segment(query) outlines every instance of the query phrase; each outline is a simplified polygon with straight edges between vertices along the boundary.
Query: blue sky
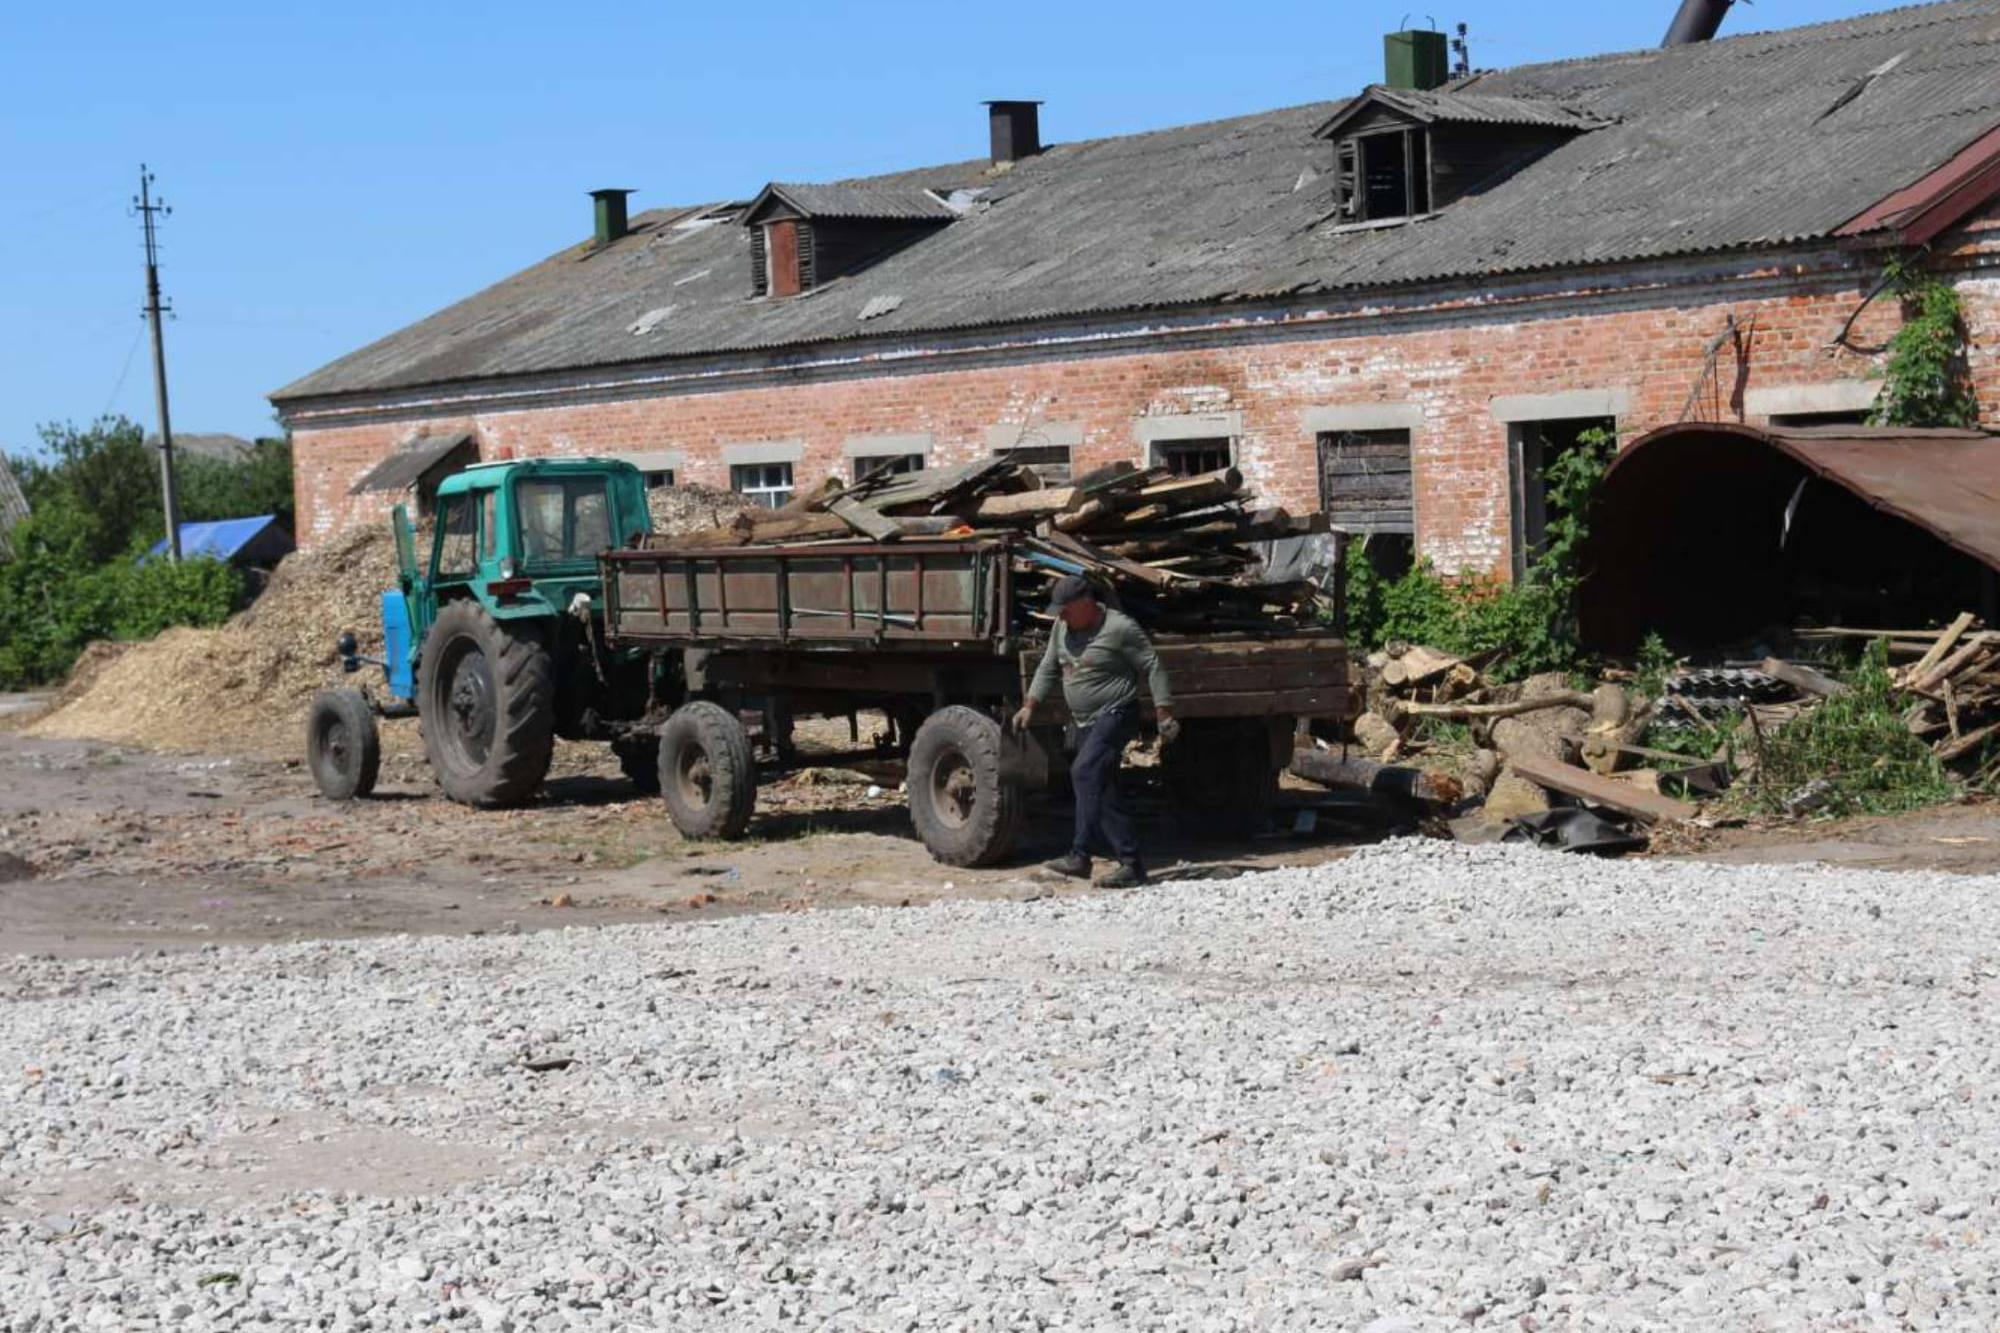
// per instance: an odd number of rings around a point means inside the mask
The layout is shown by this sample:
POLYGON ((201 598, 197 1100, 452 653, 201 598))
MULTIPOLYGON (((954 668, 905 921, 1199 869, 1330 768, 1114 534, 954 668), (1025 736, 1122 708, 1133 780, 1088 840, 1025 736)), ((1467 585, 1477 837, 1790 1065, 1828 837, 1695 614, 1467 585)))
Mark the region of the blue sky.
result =
MULTIPOLYGON (((974 157, 985 152, 984 98, 1042 98, 1044 139, 1063 142, 1343 96, 1380 77, 1381 33, 1431 16, 1396 3, 1260 0, 1238 5, 1018 0, 1004 6, 869 3, 556 6, 500 0, 472 5, 103 2, 6 6, 0 30, 0 451, 31 451, 37 424, 122 412, 153 425, 138 226, 127 210, 140 160, 151 165, 175 214, 164 224, 163 284, 179 315, 166 331, 176 429, 274 434, 266 392, 588 235, 591 187, 635 187, 635 209, 750 195, 767 179, 822 179, 974 157)), ((1475 64, 1494 67, 1656 45, 1676 3, 1462 0, 1436 24, 1469 23, 1475 64)), ((1795 26, 1887 7, 1884 0, 1761 0, 1732 10, 1724 33, 1795 26)))

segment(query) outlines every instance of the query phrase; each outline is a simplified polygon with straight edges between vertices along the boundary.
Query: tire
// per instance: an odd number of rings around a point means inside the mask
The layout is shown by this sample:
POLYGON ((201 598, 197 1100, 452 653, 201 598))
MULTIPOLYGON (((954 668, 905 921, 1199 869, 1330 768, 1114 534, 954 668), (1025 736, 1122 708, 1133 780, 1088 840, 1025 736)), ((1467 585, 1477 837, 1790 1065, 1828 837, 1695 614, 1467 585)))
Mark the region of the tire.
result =
POLYGON ((633 740, 614 742, 613 748, 624 774, 642 795, 657 795, 661 792, 659 747, 650 736, 633 740))
POLYGON ((1193 719, 1183 724, 1182 737, 1163 751, 1164 774, 1175 804, 1182 813, 1200 819, 1193 827, 1211 827, 1231 838, 1246 839, 1263 830, 1270 817, 1278 789, 1278 772, 1270 762, 1271 742, 1263 719, 1193 719))
POLYGON ((371 795, 379 775, 380 745, 376 719, 365 697, 357 690, 342 689, 319 692, 310 706, 307 723, 306 745, 308 766, 321 793, 330 800, 343 801, 371 795))
POLYGON ((739 718, 716 703, 696 700, 672 712, 660 734, 656 773, 674 827, 688 838, 733 840, 744 835, 755 805, 756 772, 748 735, 739 718))
POLYGON ((554 743, 554 684, 550 652, 538 625, 496 622, 478 603, 455 600, 441 609, 424 642, 420 662, 418 705, 427 755, 436 782, 449 799, 479 808, 503 808, 524 804, 539 788, 549 769, 554 743))
POLYGON ((907 765, 909 802, 915 830, 935 859, 950 866, 971 867, 989 865, 1005 856, 1017 839, 1025 818, 1026 793, 1001 777, 1002 735, 998 721, 967 706, 949 706, 934 713, 917 729, 907 765))

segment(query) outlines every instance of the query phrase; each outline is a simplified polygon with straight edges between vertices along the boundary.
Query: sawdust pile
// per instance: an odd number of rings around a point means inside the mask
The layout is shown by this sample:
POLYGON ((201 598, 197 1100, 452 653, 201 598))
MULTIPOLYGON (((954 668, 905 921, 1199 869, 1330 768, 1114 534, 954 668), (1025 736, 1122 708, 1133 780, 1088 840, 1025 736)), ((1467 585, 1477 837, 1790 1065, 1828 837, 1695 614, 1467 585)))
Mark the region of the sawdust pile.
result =
POLYGON ((156 748, 297 757, 302 753, 305 712, 316 691, 343 682, 332 647, 340 631, 353 629, 365 653, 380 653, 379 594, 395 583, 395 545, 385 525, 366 525, 283 559, 257 602, 222 626, 210 630, 174 629, 142 643, 96 646, 86 653, 50 709, 27 730, 38 736, 97 739, 156 748))

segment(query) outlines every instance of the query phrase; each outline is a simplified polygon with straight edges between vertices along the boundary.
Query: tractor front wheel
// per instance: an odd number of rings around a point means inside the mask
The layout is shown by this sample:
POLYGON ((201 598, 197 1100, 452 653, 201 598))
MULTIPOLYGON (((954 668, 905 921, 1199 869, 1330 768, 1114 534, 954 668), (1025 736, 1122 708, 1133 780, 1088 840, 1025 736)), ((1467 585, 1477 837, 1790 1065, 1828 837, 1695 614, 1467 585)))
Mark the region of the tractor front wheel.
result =
POLYGON ((694 701, 673 711, 661 732, 657 768, 658 781, 673 823, 685 837, 695 838, 735 839, 741 837, 748 825, 755 803, 756 770, 747 732, 736 714, 711 701, 694 701))
POLYGON ((320 792, 330 800, 345 801, 371 794, 378 779, 380 755, 379 734, 374 715, 365 697, 358 690, 342 689, 319 692, 309 709, 306 740, 308 765, 320 792))
POLYGON ((435 779, 449 799, 481 808, 503 808, 524 804, 540 786, 550 766, 554 740, 554 693, 551 654, 538 625, 497 621, 474 601, 454 601, 441 609, 425 640, 421 658, 418 705, 426 751, 435 779))

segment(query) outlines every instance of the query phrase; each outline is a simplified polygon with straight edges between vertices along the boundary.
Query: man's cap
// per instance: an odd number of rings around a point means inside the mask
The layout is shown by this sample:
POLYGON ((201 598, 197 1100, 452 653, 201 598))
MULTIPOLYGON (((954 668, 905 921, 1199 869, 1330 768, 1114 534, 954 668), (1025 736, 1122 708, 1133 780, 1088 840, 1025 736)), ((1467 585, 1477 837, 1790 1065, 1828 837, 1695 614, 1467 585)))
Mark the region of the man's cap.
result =
POLYGON ((1049 610, 1058 610, 1069 603, 1086 596, 1094 598, 1098 595, 1095 587, 1084 575, 1072 574, 1060 579, 1052 588, 1049 599, 1049 610))

